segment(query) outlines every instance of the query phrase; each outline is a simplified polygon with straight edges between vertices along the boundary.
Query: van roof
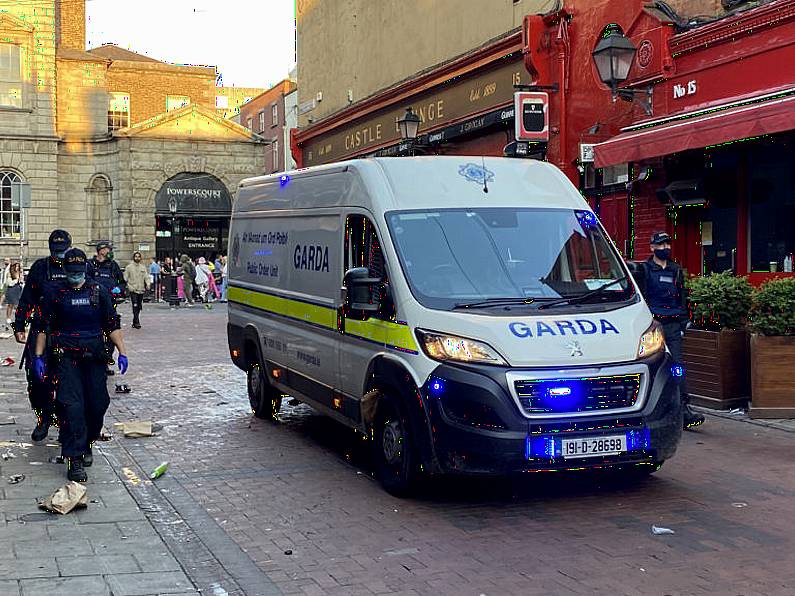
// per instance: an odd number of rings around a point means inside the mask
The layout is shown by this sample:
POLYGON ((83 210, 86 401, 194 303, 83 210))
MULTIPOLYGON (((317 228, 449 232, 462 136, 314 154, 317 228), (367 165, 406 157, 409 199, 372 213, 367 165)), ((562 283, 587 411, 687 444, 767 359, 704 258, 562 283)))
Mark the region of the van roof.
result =
POLYGON ((327 207, 354 205, 377 211, 474 207, 542 207, 587 209, 588 205, 576 189, 560 170, 551 164, 537 160, 499 157, 463 156, 425 156, 415 157, 363 158, 248 179, 241 182, 234 211, 241 212, 257 209, 273 209, 327 207))

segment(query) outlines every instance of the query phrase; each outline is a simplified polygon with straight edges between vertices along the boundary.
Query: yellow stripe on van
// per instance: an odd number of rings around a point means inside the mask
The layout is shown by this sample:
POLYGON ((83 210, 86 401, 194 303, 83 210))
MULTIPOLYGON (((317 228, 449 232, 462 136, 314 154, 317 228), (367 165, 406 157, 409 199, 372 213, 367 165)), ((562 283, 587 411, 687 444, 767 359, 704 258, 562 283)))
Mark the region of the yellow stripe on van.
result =
MULTIPOLYGON (((288 317, 333 330, 337 330, 337 312, 333 308, 305 303, 300 301, 236 287, 228 287, 228 297, 230 301, 271 313, 288 317)), ((409 326, 376 319, 361 321, 346 318, 345 327, 345 334, 354 337, 385 345, 404 351, 417 352, 417 347, 409 326)))

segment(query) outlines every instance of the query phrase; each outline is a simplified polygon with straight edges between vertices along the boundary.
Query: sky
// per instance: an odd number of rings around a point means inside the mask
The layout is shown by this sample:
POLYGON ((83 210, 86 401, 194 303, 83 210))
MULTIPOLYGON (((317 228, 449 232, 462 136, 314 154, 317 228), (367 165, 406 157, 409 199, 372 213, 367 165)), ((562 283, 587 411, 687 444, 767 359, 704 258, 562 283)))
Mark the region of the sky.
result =
POLYGON ((251 87, 269 87, 285 78, 295 62, 294 0, 136 0, 129 2, 118 0, 86 0, 87 40, 89 48, 111 43, 165 62, 184 64, 216 66, 221 74, 224 86, 251 87))

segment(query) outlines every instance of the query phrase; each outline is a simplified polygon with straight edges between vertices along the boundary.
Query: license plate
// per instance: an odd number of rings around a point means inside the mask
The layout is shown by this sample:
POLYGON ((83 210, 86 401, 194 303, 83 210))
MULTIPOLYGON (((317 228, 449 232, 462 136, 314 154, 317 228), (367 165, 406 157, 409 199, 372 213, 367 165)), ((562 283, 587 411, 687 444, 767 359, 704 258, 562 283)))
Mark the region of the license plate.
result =
POLYGON ((615 455, 627 451, 627 443, 625 435, 616 435, 610 436, 586 437, 574 439, 561 439, 561 454, 565 459, 572 458, 592 457, 606 455, 615 455))

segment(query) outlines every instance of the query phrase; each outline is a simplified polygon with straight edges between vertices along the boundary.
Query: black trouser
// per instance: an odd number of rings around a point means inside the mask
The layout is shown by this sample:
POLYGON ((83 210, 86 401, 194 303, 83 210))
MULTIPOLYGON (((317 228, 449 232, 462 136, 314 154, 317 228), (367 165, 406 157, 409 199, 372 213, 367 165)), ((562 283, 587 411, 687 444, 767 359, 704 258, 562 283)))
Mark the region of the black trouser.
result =
MULTIPOLYGON (((666 344, 671 354, 674 361, 678 364, 684 366, 682 359, 682 335, 686 326, 686 321, 658 319, 662 325, 666 344)), ((689 403, 689 396, 686 381, 686 376, 678 377, 681 398, 683 404, 689 403)))
MULTIPOLYGON (((26 376, 29 401, 33 410, 39 421, 45 421, 53 415, 55 410, 54 399, 54 388, 51 375, 47 375, 44 381, 39 380, 32 368, 33 358, 34 355, 33 350, 38 333, 35 329, 31 329, 29 335, 24 354, 26 376)), ((48 361, 46 364, 48 371, 52 363, 48 361)))
POLYGON ((95 358, 66 356, 59 359, 55 365, 56 389, 56 410, 60 424, 60 439, 63 457, 75 457, 87 453, 92 443, 99 438, 105 414, 110 402, 106 384, 105 363, 95 358))
POLYGON ((130 296, 131 300, 133 316, 133 325, 135 326, 140 325, 139 315, 142 310, 143 306, 143 294, 140 293, 130 292, 130 296))

